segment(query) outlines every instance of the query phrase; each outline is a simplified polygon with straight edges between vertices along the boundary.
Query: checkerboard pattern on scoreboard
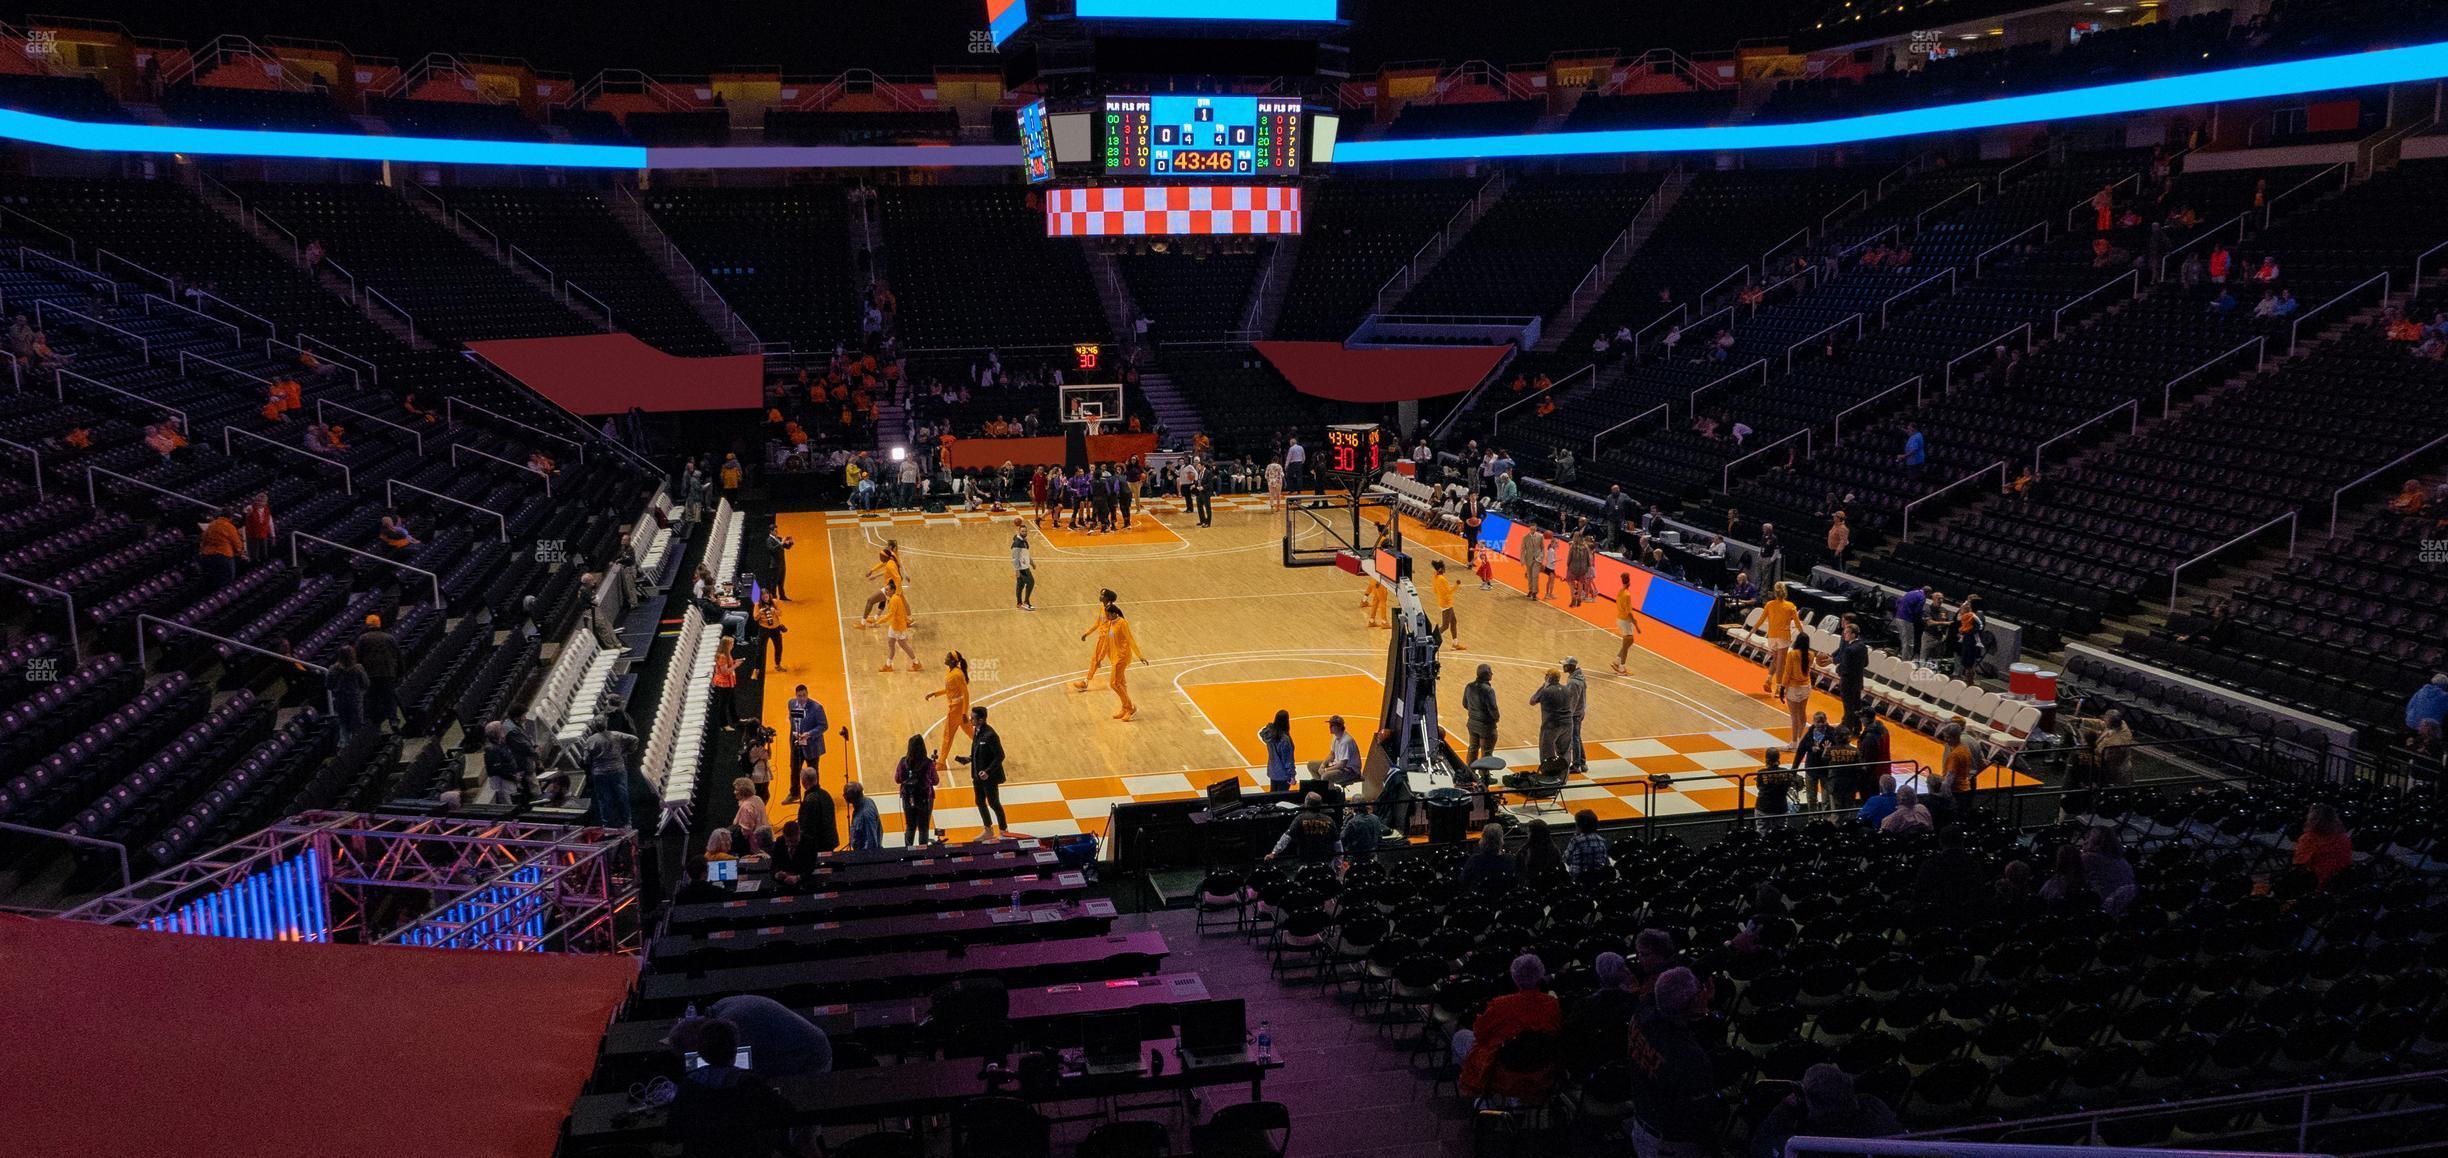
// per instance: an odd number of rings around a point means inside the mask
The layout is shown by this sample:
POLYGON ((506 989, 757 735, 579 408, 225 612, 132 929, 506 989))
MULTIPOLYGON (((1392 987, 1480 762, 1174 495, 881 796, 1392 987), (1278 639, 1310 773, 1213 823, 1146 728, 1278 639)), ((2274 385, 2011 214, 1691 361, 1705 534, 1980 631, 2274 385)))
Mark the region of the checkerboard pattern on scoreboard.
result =
POLYGON ((1049 237, 1108 236, 1298 234, 1301 230, 1301 190, 1296 186, 1226 185, 1164 186, 1158 185, 1054 189, 1045 192, 1049 237))

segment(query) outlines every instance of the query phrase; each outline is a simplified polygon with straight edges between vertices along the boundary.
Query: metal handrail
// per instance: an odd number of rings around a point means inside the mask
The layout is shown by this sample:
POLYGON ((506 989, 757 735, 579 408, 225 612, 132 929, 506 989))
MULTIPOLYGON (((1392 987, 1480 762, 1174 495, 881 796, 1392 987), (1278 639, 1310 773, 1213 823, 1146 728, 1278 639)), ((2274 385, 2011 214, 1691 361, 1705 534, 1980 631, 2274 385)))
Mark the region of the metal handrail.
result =
POLYGON ((2448 249, 2448 241, 2444 241, 2419 255, 2414 261, 2410 292, 2418 294, 2422 286, 2425 264, 2430 258, 2448 249))
POLYGON ((151 492, 204 508, 207 512, 217 514, 223 510, 221 505, 163 487, 105 468, 87 466, 87 473, 89 506, 99 509, 98 488, 95 478, 97 474, 110 477, 145 489, 151 492))
POLYGON ((504 244, 501 238, 495 231, 478 221, 463 210, 451 210, 452 219, 486 235, 492 242, 497 259, 503 255, 504 244))
POLYGON ((347 360, 365 368, 365 380, 380 385, 379 366, 371 360, 300 330, 295 336, 298 343, 311 343, 321 351, 347 360))
POLYGON ((2138 429, 2139 417, 2139 401, 2129 399, 2036 445, 2033 452, 2033 473, 2036 477, 2040 472, 2043 452, 2050 446, 2066 439, 2129 408, 2134 412, 2129 433, 2138 429))
POLYGON ((2030 156, 2002 168, 1992 175, 2002 195, 2007 176, 2036 161, 2044 160, 2052 155, 2052 150, 2044 147, 2030 156))
POLYGON ((210 292, 196 287, 190 286, 183 294, 194 296, 201 300, 217 303, 262 324, 265 328, 268 336, 277 337, 277 326, 270 319, 234 304, 210 292))
POLYGON ((1676 303, 1673 308, 1644 326, 1633 335, 1633 347, 1631 355, 1634 360, 1638 359, 1643 338, 1653 330, 1678 318, 1689 317, 1689 303, 1676 303))
POLYGON ((132 888, 133 881, 130 858, 126 844, 71 833, 22 825, 11 822, 0 822, 0 829, 41 838, 54 839, 74 844, 111 849, 116 856, 123 889, 132 888))
POLYGON ((1880 322, 1883 328, 1889 324, 1889 310, 1892 305, 1942 278, 1948 281, 1951 293, 1959 291, 1958 267, 1950 267, 1931 276, 1883 300, 1879 306, 1880 322))
MULTIPOLYGON (((164 629, 203 637, 219 644, 295 665, 300 668, 328 678, 331 668, 292 654, 285 654, 189 625, 149 614, 139 614, 136 619, 140 669, 150 668, 144 626, 149 623, 164 629)), ((325 687, 326 707, 336 714, 328 679, 325 687)), ((293 570, 295 565, 293 537, 293 570)))
POLYGON ((1976 470, 1938 489, 1906 503, 1903 507, 1899 537, 1904 542, 1910 542, 1912 512, 1917 507, 1985 475, 1993 470, 1998 472, 2002 487, 2005 482, 2005 460, 2001 459, 1976 470))
POLYGON ((106 273, 103 269, 104 258, 115 260, 132 270, 158 280, 174 295, 178 293, 179 287, 175 279, 109 250, 97 248, 94 252, 94 268, 97 273, 106 273))
POLYGON ((23 222, 48 233, 66 243, 71 261, 77 258, 77 242, 72 236, 48 224, 35 219, 12 207, 0 205, 0 214, 23 222))
POLYGON ((1839 261, 1852 256, 1880 239, 1893 236, 1900 239, 1900 225, 1889 225, 1859 240, 1836 255, 1839 261))
POLYGON ((70 638, 72 658, 83 659, 83 654, 77 625, 78 619, 73 595, 64 589, 18 576, 0 569, 0 580, 52 595, 62 600, 66 610, 67 632, 70 638))
MULTIPOLYGON (((297 352, 302 356, 308 353, 304 347, 281 341, 277 338, 267 337, 265 344, 265 358, 277 360, 276 349, 284 349, 297 352)), ((334 366, 351 374, 355 390, 363 391, 365 383, 364 375, 355 367, 341 363, 334 366)))
MULTIPOLYGON (((2217 1106, 2240 1107, 2263 1103, 2292 1102, 2304 1110, 2298 1124, 2297 1149, 2307 1149, 2310 1139, 2301 1132, 2310 1129, 2315 1119, 2309 1111, 2317 1098, 2320 1105, 2359 1104, 2373 1092, 2420 1084, 2435 1086, 2448 1081, 2448 1068, 2375 1077, 2320 1081, 2291 1087, 2253 1090, 2085 1109, 2003 1122, 1958 1125, 1910 1133, 1897 1141, 1946 1139, 1974 1132, 2007 1128, 2016 1132, 2065 1135, 2074 1127, 2090 1127, 2082 1132, 2097 1139, 2101 1123, 2121 1120, 2189 1116, 2217 1106)), ((1870 1152, 1850 1139, 1828 1148, 1841 1152, 1870 1152)), ((2426 1113, 2436 1102, 2436 1094, 2428 1093, 2416 1103, 2426 1113)), ((2152 1147, 2148 1153, 2182 1158, 2179 1152, 2152 1147)), ((2241 1158, 2230 1151, 2221 1158, 2241 1158)), ((2230 740, 2236 737, 2222 736, 2211 739, 2230 740)), ((2086 1147, 2093 1156, 2102 1151, 2086 1147)), ((2259 1158, 2271 1158, 2264 1150, 2259 1158)))
POLYGON ((2141 293, 2140 271, 2129 269, 2096 288, 2072 299, 2057 308, 2052 315, 2052 337, 2062 337, 2062 319, 2066 312, 2092 297, 2105 292, 2117 284, 2130 278, 2134 284, 2128 300, 2137 299, 2141 293))
POLYGON ((2300 511, 2292 511, 2275 518, 2199 555, 2174 565, 2170 571, 2171 586, 2168 608, 2173 613, 2178 605, 2181 571, 2261 534, 2281 523, 2289 524, 2288 555, 2290 559, 2295 556, 2300 511))
POLYGON ((1769 376, 1769 364, 1767 358, 1761 357, 1748 364, 1706 383, 1690 392, 1688 400, 1690 415, 1697 415, 1697 399, 1702 393, 1737 377, 1745 376, 1755 369, 1759 371, 1762 386, 1767 383, 1769 376))
POLYGON ((1721 318, 1731 322, 1736 307, 1727 304, 1697 318, 1681 323, 1681 328, 1688 335, 1692 330, 1700 329, 1721 318))
POLYGON ((18 246, 17 250, 21 271, 29 257, 50 263, 99 283, 98 287, 108 287, 114 306, 122 303, 120 286, 114 279, 69 260, 26 246, 18 246))
POLYGON ((2329 534, 2332 539, 2336 537, 2340 516, 2340 501, 2345 493, 2361 486, 2411 460, 2448 442, 2448 435, 2442 435, 2339 487, 2332 494, 2329 534))
POLYGON ((1838 215, 1859 204, 1859 209, 1866 210, 1871 202, 1870 189, 1865 187, 1843 201, 1823 215, 1818 226, 1819 231, 1824 235, 1838 215))
MULTIPOLYGON (((2069 208, 2066 216, 2067 222, 2066 229, 2071 233, 2079 228, 2080 213, 2091 208, 2095 193, 2086 196, 2069 208)), ((2128 184, 2134 185, 2138 192, 2142 174, 2137 171, 2108 184, 2106 188, 2111 192, 2128 184)))
POLYGON ((1865 331, 1865 316, 1857 312, 1821 329, 1788 346, 1784 355, 1786 373, 1792 373, 1794 353, 1799 349, 1822 337, 1829 335, 1843 328, 1849 322, 1856 329, 1856 340, 1860 341, 1865 331))
POLYGON ((397 510, 396 493, 397 488, 405 488, 495 518, 498 526, 497 541, 504 543, 508 542, 506 517, 500 512, 458 499, 442 493, 394 479, 385 480, 385 498, 387 507, 397 510))
POLYGON ((2168 275, 2169 262, 2192 248, 2221 234, 2230 226, 2234 226, 2236 231, 2236 244, 2241 245, 2245 237, 2247 220, 2251 215, 2251 210, 2246 210, 2227 220, 2206 228, 2194 237, 2168 250, 2162 257, 2158 267, 2156 281, 2164 282, 2168 275))
POLYGON ((1563 389, 1575 379, 1585 374, 1591 375, 1594 381, 1596 364, 1592 363, 1566 375, 1563 379, 1552 381, 1548 387, 1533 391, 1494 412, 1490 417, 1490 435, 1499 433, 1502 418, 1506 413, 1563 389))
MULTIPOLYGON (((254 220, 260 225, 268 226, 287 236, 293 243, 293 257, 302 259, 303 246, 298 234, 269 216, 260 207, 250 211, 254 220)), ((325 265, 334 264, 327 259, 325 265)), ((352 276, 351 281, 353 287, 354 281, 352 276)))
POLYGON ((251 379, 261 384, 270 385, 274 380, 233 367, 206 356, 183 350, 179 354, 179 374, 182 379, 189 377, 188 364, 190 360, 201 362, 215 367, 230 374, 251 379))
POLYGON ((1915 387, 1915 406, 1921 405, 1926 376, 1917 374, 1908 379, 1860 401, 1835 415, 1832 421, 1833 432, 1832 445, 1841 447, 1841 423, 1844 418, 1875 403, 1889 395, 1901 390, 1908 386, 1915 387))
POLYGON ((249 431, 239 430, 233 426, 224 425, 224 454, 234 455, 232 436, 244 436, 268 446, 326 465, 336 467, 343 472, 344 493, 354 495, 352 470, 344 463, 316 454, 301 447, 291 446, 249 431))
POLYGON ((2266 336, 2256 336, 2231 349, 2215 356, 2201 364, 2170 379, 2163 386, 2163 399, 2162 418, 2166 417, 2172 410, 2172 392, 2175 385, 2220 363, 2249 347, 2261 346, 2261 351, 2256 355, 2255 370, 2259 369, 2266 364, 2266 336))
POLYGON ((362 294, 369 300, 379 300, 402 318, 406 325, 409 333, 409 338, 413 342, 416 336, 415 322, 411 314, 387 296, 370 286, 362 287, 362 294))
POLYGON ((1748 285, 1751 275, 1751 270, 1748 263, 1727 275, 1699 293, 1696 299, 1701 305, 1705 306, 1710 297, 1726 286, 1730 282, 1741 281, 1748 285))
POLYGON ((135 343, 140 351, 141 360, 150 364, 150 340, 124 328, 91 316, 80 311, 48 299, 38 299, 34 304, 37 329, 47 329, 43 312, 44 308, 48 306, 60 313, 73 317, 118 334, 135 343))
POLYGON ((157 294, 145 293, 143 297, 145 312, 150 315, 152 302, 159 302, 170 307, 190 314, 214 325, 228 328, 233 338, 234 347, 243 348, 245 344, 243 333, 237 325, 222 319, 215 318, 157 294))
POLYGON ((2291 320, 2287 353, 2292 354, 2299 343, 2300 328, 2303 322, 2312 316, 2340 303, 2376 283, 2381 287, 2380 297, 2384 302, 2391 294, 2391 273, 2383 272, 2344 291, 2327 301, 2297 314, 2291 320))
POLYGON ((2025 337, 2025 352, 2029 353, 2033 347, 2031 323, 2022 323, 1990 339, 1984 341, 1952 359, 1946 364, 1942 380, 1942 387, 1945 392, 1952 393, 1952 372, 1960 362, 1976 355, 1992 351, 2020 331, 2025 337))
POLYGON ((2036 230, 2041 233, 2043 243, 2047 242, 2052 234, 2050 223, 2044 220, 2024 229, 1986 249, 1976 256, 1972 266, 1975 276, 1980 276, 1986 259, 1999 251, 2015 244, 2036 230))
POLYGON ((64 379, 71 378, 139 402, 165 412, 175 418, 182 433, 193 435, 194 429, 185 410, 75 372, 60 368, 54 368, 55 398, 65 401, 64 379))
MULTIPOLYGON (((1781 1152, 1782 1158, 1804 1158, 1816 1154, 1871 1155, 1880 1158, 2088 1158, 2100 1152, 2094 1147, 2069 1144, 1991 1143, 1881 1139, 1859 1142, 1831 1137, 1799 1135, 1790 1138, 1781 1152)), ((2161 1158, 2269 1158, 2268 1153, 2192 1148, 2152 1148, 2148 1152, 2161 1158)), ((2300 1155, 2296 1158, 2323 1158, 2327 1156, 2300 1155)))
POLYGON ((1770 263, 1778 252, 1798 240, 1807 243, 1811 232, 1810 227, 1806 226, 1766 248, 1762 253, 1758 263, 1760 277, 1764 279, 1770 276, 1770 263))
POLYGON ((1974 195, 1976 205, 1985 203, 1985 195, 1983 183, 1976 181, 1925 208, 1914 217, 1913 227, 1915 236, 1919 235, 1925 227, 1927 218, 1933 213, 1967 194, 1974 195))
POLYGON ((22 444, 6 439, 0 439, 0 446, 27 453, 33 462, 33 479, 38 503, 47 497, 42 471, 39 449, 33 446, 22 444))
POLYGON ((600 298, 579 286, 573 281, 565 281, 561 284, 566 298, 568 294, 574 293, 585 298, 594 304, 603 317, 604 328, 608 333, 615 329, 612 313, 608 305, 600 298))
POLYGON ((509 246, 510 263, 515 267, 519 258, 523 258, 543 275, 548 285, 557 289, 560 283, 560 276, 542 261, 515 244, 509 246))
POLYGON ((585 462, 585 444, 581 442, 508 417, 483 406, 453 396, 445 399, 445 420, 455 424, 455 409, 461 405, 500 421, 520 427, 533 433, 565 443, 577 449, 580 462, 585 462))
POLYGON ((2341 189, 2352 182, 2353 166, 2352 162, 2337 162, 2318 171, 2280 193, 2265 198, 2262 205, 2263 227, 2268 228, 2274 218, 2274 212, 2279 202, 2324 180, 2333 172, 2341 172, 2341 189))
POLYGON ((24 363, 15 353, 0 349, 0 358, 5 358, 10 369, 13 389, 20 392, 24 391, 24 363))
POLYGON ((294 529, 291 533, 291 561, 293 570, 299 567, 299 539, 310 540, 345 552, 392 566, 401 570, 422 575, 428 579, 435 609, 444 609, 446 605, 442 598, 438 575, 432 571, 294 529))
POLYGON ((414 428, 328 399, 319 398, 315 400, 317 421, 329 423, 323 411, 327 407, 334 408, 405 433, 413 439, 417 454, 421 457, 425 454, 422 442, 422 432, 414 428))
POLYGON ((517 462, 461 444, 455 443, 449 447, 453 467, 459 466, 459 457, 463 452, 484 458, 534 474, 544 482, 547 496, 552 495, 552 479, 549 474, 529 464, 517 462))
POLYGON ((1805 458, 1815 457, 1815 437, 1810 426, 1804 426, 1799 430, 1729 462, 1722 468, 1720 493, 1731 493, 1731 474, 1736 466, 1762 456, 1779 447, 1786 445, 1799 436, 1805 443, 1805 458))
POLYGON ((1592 438, 1591 456, 1594 461, 1601 454, 1601 443, 1603 439, 1653 414, 1665 414, 1670 425, 1671 413, 1668 403, 1661 402, 1657 405, 1594 434, 1592 438))

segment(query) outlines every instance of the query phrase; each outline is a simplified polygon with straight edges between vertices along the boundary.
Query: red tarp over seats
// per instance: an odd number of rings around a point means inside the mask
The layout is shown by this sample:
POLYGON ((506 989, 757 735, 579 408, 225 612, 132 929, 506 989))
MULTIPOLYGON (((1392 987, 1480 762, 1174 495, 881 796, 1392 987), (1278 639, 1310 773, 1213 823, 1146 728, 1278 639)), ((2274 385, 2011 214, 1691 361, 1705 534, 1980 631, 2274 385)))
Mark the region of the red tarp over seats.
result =
MULTIPOLYGON (((948 466, 957 469, 992 468, 1008 460, 1020 467, 1039 465, 1063 465, 1066 460, 1066 439, 1057 435, 1033 438, 956 439, 949 445, 948 466)), ((1099 434, 1088 439, 1088 455, 1091 462, 1123 462, 1135 456, 1157 451, 1157 437, 1152 434, 1099 434)))
POLYGON ((633 407, 652 413, 763 407, 763 357, 755 354, 695 358, 670 355, 626 333, 599 334, 474 342, 467 347, 510 376, 574 413, 590 416, 623 413, 633 407))
POLYGON ((160 933, 78 922, 0 919, 0 1152, 16 1158, 176 1155, 180 1158, 261 1158, 272 1155, 397 1156, 419 1158, 551 1158, 563 1121, 594 1065, 601 1037, 638 973, 634 958, 283 943, 160 933))
POLYGON ((1497 364, 1511 346, 1412 346, 1350 348, 1333 341, 1260 341, 1253 346, 1302 394, 1338 401, 1377 404, 1442 397, 1462 393, 1477 385, 1497 364))

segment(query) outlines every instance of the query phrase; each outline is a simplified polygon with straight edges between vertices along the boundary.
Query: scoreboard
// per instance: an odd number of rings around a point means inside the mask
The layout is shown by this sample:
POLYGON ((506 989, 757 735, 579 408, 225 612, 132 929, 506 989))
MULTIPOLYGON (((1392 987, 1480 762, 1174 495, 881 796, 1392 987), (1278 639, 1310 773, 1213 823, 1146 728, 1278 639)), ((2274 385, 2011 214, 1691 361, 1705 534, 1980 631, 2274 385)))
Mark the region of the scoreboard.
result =
POLYGON ((1033 185, 1052 179, 1054 171, 1053 149, 1047 131, 1044 102, 1038 101, 1021 106, 1017 111, 1016 119, 1022 144, 1026 180, 1033 185))
POLYGON ((1329 427, 1325 472, 1332 478, 1354 483, 1375 478, 1382 469, 1382 433, 1378 424, 1336 424, 1329 427))
POLYGON ((1162 94, 1149 96, 1105 96, 1103 166, 1107 173, 1165 177, 1248 176, 1289 176, 1298 174, 1301 145, 1302 101, 1292 97, 1162 94))

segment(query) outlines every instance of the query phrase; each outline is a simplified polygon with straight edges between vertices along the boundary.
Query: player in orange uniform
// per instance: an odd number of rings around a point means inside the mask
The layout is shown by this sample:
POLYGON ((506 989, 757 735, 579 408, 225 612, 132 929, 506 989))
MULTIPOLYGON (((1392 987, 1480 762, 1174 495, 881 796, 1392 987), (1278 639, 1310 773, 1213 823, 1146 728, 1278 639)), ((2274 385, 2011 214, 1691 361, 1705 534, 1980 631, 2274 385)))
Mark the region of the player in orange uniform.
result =
POLYGON ((930 700, 940 696, 947 698, 947 711, 941 751, 950 755, 956 734, 966 732, 974 739, 975 733, 970 717, 969 664, 959 651, 951 651, 945 657, 945 684, 943 688, 929 693, 926 698, 930 700))
POLYGON ((885 591, 886 600, 887 652, 884 665, 878 670, 885 672, 893 671, 893 656, 897 650, 909 656, 909 671, 916 672, 922 670, 911 643, 912 631, 910 610, 897 585, 888 579, 885 591))
POLYGON ((1108 640, 1107 653, 1113 665, 1110 686, 1119 701, 1119 709, 1113 718, 1120 721, 1133 719, 1136 710, 1127 690, 1126 671, 1128 666, 1140 657, 1138 643, 1122 611, 1117 605, 1107 603, 1108 640))
POLYGON ((863 607, 860 621, 856 626, 863 628, 872 627, 885 607, 892 592, 905 584, 897 549, 897 540, 887 540, 885 548, 879 552, 879 563, 867 572, 867 579, 882 578, 886 584, 871 595, 863 607))
POLYGON ((1615 599, 1617 628, 1620 639, 1618 655, 1612 666, 1612 670, 1619 675, 1627 674, 1626 658, 1637 642, 1639 630, 1632 596, 1630 575, 1619 576, 1619 591, 1615 599))
POLYGON ((1469 650, 1458 641, 1458 627, 1454 610, 1456 586, 1446 575, 1446 565, 1443 559, 1432 560, 1432 586, 1440 611, 1440 631, 1448 643, 1458 651, 1469 650))
POLYGON ((1081 634, 1080 639, 1085 641, 1094 636, 1094 648, 1090 667, 1081 678, 1072 682, 1070 686, 1076 691, 1085 692, 1109 656, 1110 636, 1107 612, 1111 610, 1117 597, 1109 588, 1099 592, 1100 606, 1098 616, 1089 628, 1081 634))
POLYGON ((1388 590, 1385 582, 1375 577, 1363 576, 1368 586, 1362 602, 1368 613, 1368 628, 1383 628, 1392 626, 1388 609, 1388 590))

